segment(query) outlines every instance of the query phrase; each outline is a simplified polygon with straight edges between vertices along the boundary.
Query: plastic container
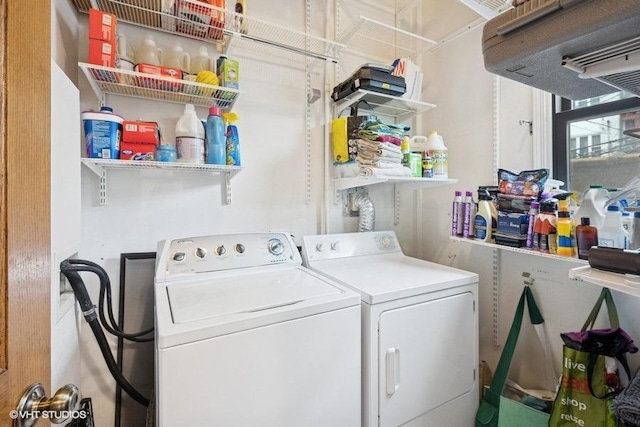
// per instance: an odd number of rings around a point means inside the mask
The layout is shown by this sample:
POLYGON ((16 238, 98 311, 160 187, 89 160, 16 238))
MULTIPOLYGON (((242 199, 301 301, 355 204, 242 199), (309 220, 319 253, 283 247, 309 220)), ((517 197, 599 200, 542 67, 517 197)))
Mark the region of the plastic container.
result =
POLYGON ((462 206, 463 208, 463 232, 462 234, 463 238, 473 238, 473 226, 475 215, 475 203, 473 200, 473 195, 471 191, 466 191, 462 206))
POLYGON ((203 164, 205 161, 204 155, 205 147, 204 141, 205 133, 204 126, 197 116, 193 104, 186 104, 183 115, 179 119, 176 125, 176 139, 177 161, 183 163, 196 163, 203 164))
POLYGON ((208 51, 206 46, 199 46, 197 54, 192 58, 191 62, 190 73, 196 75, 201 71, 210 71, 215 73, 215 64, 213 60, 208 51))
POLYGON ((86 154, 88 158, 119 159, 120 155, 120 149, 123 127, 123 118, 113 113, 112 107, 102 107, 99 112, 89 111, 81 113, 85 138, 86 154))
POLYGON ((164 61, 164 66, 180 70, 184 72, 188 72, 191 67, 191 61, 190 54, 183 49, 182 45, 175 43, 165 56, 164 61))
POLYGON ((168 145, 164 144, 159 146, 156 150, 156 161, 165 162, 177 162, 177 153, 175 147, 168 145))
POLYGON ((456 189, 454 196, 452 207, 452 236, 461 236, 462 234, 463 219, 462 216, 462 192, 457 190, 456 189))
POLYGON ((540 212, 537 216, 535 225, 534 226, 534 238, 533 249, 545 253, 555 254, 557 246, 556 236, 557 232, 556 229, 557 219, 555 211, 556 209, 556 203, 552 200, 543 200, 540 204, 540 212))
POLYGON ((487 190, 478 190, 478 207, 474 221, 474 239, 490 243, 493 239, 493 234, 497 225, 497 212, 491 196, 487 190))
POLYGON ((433 178, 439 178, 444 179, 448 178, 448 151, 445 145, 442 137, 436 131, 432 131, 429 135, 427 139, 425 150, 431 158, 433 165, 433 178))
POLYGON ((570 209, 568 200, 559 200, 558 207, 556 227, 557 237, 557 254, 562 256, 573 257, 576 255, 573 222, 571 218, 570 209))
POLYGON ((157 47, 155 41, 149 33, 145 38, 142 43, 138 48, 135 53, 135 59, 137 64, 141 63, 153 65, 160 66, 162 62, 162 50, 157 47))
POLYGON ((635 211, 633 214, 633 222, 632 233, 629 242, 629 249, 640 249, 640 211, 635 211))
POLYGON ((206 123, 206 163, 209 164, 226 165, 226 143, 225 126, 221 114, 221 110, 217 107, 210 107, 206 123))
POLYGON ((226 164, 230 166, 241 166, 240 145, 240 141, 237 126, 233 125, 238 118, 235 112, 228 112, 222 114, 224 120, 227 124, 226 129, 226 164))
POLYGON ((629 234, 624 228, 622 222, 622 216, 619 207, 615 205, 608 206, 602 227, 598 228, 598 246, 612 248, 627 249, 628 247, 629 234))
POLYGON ((534 247, 534 229, 536 218, 539 212, 539 202, 535 201, 532 201, 530 206, 528 228, 526 241, 525 246, 530 249, 534 247))
POLYGON ((609 194, 607 190, 598 185, 592 185, 584 194, 580 205, 576 211, 574 217, 574 225, 579 225, 582 217, 588 217, 590 220, 590 224, 597 228, 603 225, 605 214, 605 210, 604 206, 609 197, 609 194))
POLYGON ((592 246, 598 246, 598 229, 594 226, 590 225, 590 217, 582 217, 580 225, 576 226, 576 232, 575 230, 578 258, 586 260, 589 258, 589 251, 592 246))

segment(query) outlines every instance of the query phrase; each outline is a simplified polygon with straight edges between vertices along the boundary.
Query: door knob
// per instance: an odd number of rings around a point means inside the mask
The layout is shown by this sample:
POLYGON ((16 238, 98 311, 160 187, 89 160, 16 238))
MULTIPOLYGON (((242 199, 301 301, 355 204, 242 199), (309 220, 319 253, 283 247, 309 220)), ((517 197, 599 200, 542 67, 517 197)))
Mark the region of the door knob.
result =
POLYGON ((45 418, 55 424, 59 424, 69 419, 78 409, 80 398, 80 393, 78 388, 72 384, 68 384, 60 388, 51 398, 46 398, 43 386, 39 383, 34 383, 27 388, 23 394, 16 409, 11 414, 14 419, 13 427, 30 427, 34 426, 39 418, 45 418))

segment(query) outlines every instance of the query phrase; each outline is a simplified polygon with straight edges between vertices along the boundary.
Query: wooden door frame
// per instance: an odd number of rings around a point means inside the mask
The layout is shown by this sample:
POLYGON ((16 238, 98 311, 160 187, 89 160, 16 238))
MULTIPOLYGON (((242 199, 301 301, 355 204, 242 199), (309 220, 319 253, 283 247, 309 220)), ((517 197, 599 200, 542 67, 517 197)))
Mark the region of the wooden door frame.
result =
POLYGON ((0 420, 8 420, 10 411, 15 408, 22 392, 33 382, 41 382, 49 396, 51 375, 51 224, 50 202, 51 68, 51 0, 0 0, 0 70, 3 89, 0 98, 0 347, 0 420))

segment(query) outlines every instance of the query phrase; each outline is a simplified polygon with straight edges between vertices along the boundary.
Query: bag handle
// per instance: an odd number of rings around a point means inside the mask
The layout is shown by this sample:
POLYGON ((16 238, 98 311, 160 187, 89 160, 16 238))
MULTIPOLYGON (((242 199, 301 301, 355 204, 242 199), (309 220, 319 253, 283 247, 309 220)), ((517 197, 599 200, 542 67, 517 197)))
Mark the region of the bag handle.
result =
POLYGON ((619 319, 617 309, 610 291, 610 288, 603 288, 599 297, 581 330, 583 332, 594 327, 595 322, 604 301, 606 303, 609 317, 610 324, 612 328, 619 328, 619 319))
POLYGON ((534 325, 542 324, 544 321, 533 295, 530 286, 525 286, 519 300, 511 327, 490 386, 486 396, 486 400, 498 407, 500 395, 505 384, 521 328, 524 313, 525 299, 529 311, 531 323, 534 325))

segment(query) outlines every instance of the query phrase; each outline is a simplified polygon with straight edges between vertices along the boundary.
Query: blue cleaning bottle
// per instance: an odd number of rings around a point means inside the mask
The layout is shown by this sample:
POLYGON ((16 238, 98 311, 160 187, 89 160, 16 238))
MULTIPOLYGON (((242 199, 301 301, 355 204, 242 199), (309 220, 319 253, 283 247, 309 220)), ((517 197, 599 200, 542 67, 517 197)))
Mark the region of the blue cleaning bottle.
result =
POLYGON ((237 127, 233 124, 238 118, 237 114, 233 112, 223 113, 223 117, 227 123, 226 134, 226 164, 233 166, 241 166, 240 147, 239 135, 237 127))
POLYGON ((206 164, 226 165, 226 141, 225 128, 220 108, 216 107, 210 107, 206 123, 206 164))

